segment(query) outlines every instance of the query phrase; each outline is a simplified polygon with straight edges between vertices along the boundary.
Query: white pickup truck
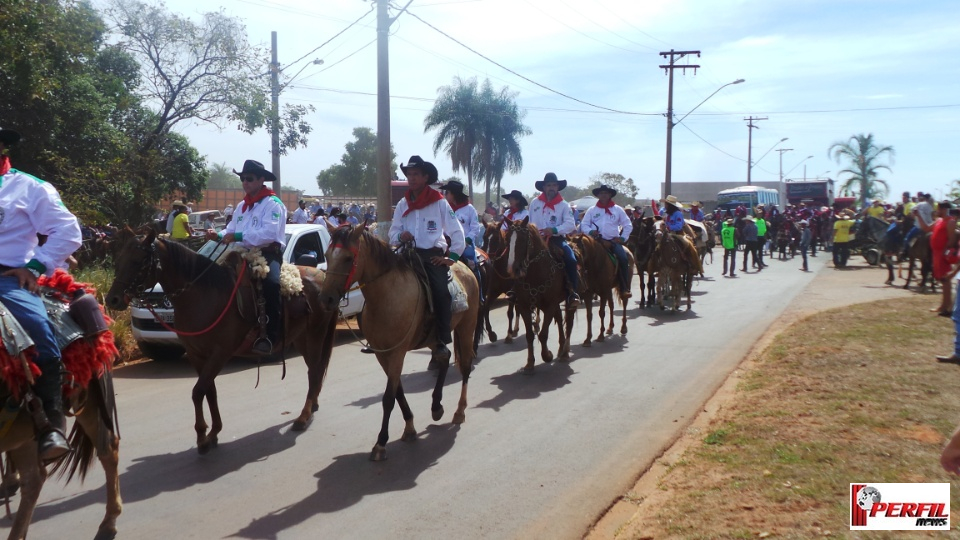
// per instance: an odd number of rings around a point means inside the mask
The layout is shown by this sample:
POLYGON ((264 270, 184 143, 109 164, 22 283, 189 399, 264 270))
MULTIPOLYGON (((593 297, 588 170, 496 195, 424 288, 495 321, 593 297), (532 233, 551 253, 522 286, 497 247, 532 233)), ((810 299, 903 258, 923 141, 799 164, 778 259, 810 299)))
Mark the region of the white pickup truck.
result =
MULTIPOLYGON (((174 312, 159 283, 141 297, 131 302, 131 311, 132 333, 140 349, 148 357, 156 360, 180 358, 185 351, 176 333, 168 330, 161 325, 146 307, 151 306, 159 317, 169 326, 175 327, 174 312)), ((320 269, 327 269, 324 254, 329 244, 330 238, 326 225, 305 224, 299 225, 289 223, 286 227, 286 247, 284 253, 284 261, 289 263, 314 264, 320 269)), ((341 311, 345 317, 357 316, 363 308, 364 300, 361 291, 356 290, 349 293, 341 303, 341 311)), ((216 259, 227 246, 213 241, 209 241, 198 250, 201 255, 216 259)))

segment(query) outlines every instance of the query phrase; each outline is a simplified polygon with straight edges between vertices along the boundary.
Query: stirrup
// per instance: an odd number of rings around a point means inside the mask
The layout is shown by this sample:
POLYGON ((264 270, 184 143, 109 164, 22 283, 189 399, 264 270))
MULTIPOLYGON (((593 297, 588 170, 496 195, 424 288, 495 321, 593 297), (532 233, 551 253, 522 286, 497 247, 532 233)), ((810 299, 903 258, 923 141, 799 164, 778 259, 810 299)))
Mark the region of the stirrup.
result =
POLYGON ((38 444, 39 456, 42 462, 48 462, 56 460, 68 453, 71 449, 64 435, 58 429, 52 429, 41 436, 38 444))
POLYGON ((269 338, 265 337, 261 337, 256 340, 251 348, 251 350, 254 354, 266 356, 271 354, 273 349, 273 344, 269 338))

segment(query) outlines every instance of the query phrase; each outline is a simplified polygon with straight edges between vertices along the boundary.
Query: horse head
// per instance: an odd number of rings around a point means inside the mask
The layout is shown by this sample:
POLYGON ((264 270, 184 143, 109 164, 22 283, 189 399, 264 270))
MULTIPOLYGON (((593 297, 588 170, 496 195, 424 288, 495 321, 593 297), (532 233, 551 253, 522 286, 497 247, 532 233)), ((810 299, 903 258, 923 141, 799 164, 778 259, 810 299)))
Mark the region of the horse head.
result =
POLYGON ((485 228, 483 236, 483 240, 486 250, 491 257, 496 258, 502 255, 506 245, 504 237, 504 232, 501 228, 500 224, 496 222, 490 222, 485 224, 485 228))
POLYGON ((325 256, 327 263, 326 275, 321 286, 320 299, 324 308, 330 311, 336 310, 341 300, 347 292, 352 283, 359 281, 364 274, 362 262, 361 251, 365 237, 371 236, 363 225, 355 227, 342 227, 333 229, 329 245, 325 256))
POLYGON ((115 278, 106 296, 105 303, 110 309, 123 310, 129 306, 130 300, 146 289, 156 284, 156 269, 157 265, 156 248, 154 244, 156 237, 156 231, 152 228, 146 228, 145 233, 140 237, 131 228, 127 227, 118 233, 116 242, 119 246, 116 256, 114 266, 115 278))
POLYGON ((507 249, 507 270, 510 278, 521 278, 525 276, 529 259, 533 248, 531 244, 538 235, 536 228, 529 225, 529 216, 520 221, 505 219, 508 226, 506 239, 507 249))

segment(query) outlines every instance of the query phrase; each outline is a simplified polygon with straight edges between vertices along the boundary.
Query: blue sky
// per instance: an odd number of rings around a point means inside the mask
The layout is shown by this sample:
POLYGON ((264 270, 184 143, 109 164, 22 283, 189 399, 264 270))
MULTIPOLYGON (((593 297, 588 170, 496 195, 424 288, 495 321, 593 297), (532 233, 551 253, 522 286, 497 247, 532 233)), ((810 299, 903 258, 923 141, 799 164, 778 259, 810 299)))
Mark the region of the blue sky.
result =
MULTIPOLYGON (((783 170, 788 178, 836 176, 841 166, 828 157, 828 146, 858 133, 873 133, 878 143, 896 148, 892 172, 883 174, 895 199, 901 190, 945 192, 951 180, 960 179, 955 148, 960 110, 958 58, 960 49, 960 1, 765 0, 414 0, 409 10, 484 55, 542 85, 589 103, 640 114, 611 114, 559 96, 507 72, 405 14, 394 23, 390 40, 392 142, 400 162, 415 153, 435 162, 444 178, 453 174, 448 157, 432 154, 432 133, 423 133, 423 120, 439 87, 450 84, 454 77, 490 79, 496 89, 507 86, 516 92, 532 134, 522 140, 524 171, 502 179, 505 190, 533 191, 533 183, 551 170, 575 185, 586 185, 593 174, 612 171, 634 179, 643 197, 657 195, 664 177, 667 87, 660 50, 701 50, 700 70, 675 73, 674 108, 678 119, 721 86, 742 77, 747 82, 723 88, 673 130, 673 181, 746 181, 747 116, 766 116, 753 131, 754 181, 772 181, 780 177, 778 148, 794 149, 783 153, 783 170)), ((375 21, 375 11, 343 35, 304 59, 323 58, 323 66, 309 66, 281 96, 281 102, 314 104, 309 147, 282 157, 282 181, 316 194, 316 173, 338 161, 355 126, 377 127, 376 88, 376 46, 375 21)), ((271 29, 279 32, 279 60, 283 66, 308 53, 372 7, 365 0, 169 0, 167 9, 189 16, 222 8, 245 22, 250 40, 268 47, 271 29)), ((209 160, 239 168, 245 158, 270 163, 268 134, 243 135, 229 127, 220 132, 206 125, 180 129, 209 160)), ((300 70, 302 63, 285 68, 288 74, 300 70)))

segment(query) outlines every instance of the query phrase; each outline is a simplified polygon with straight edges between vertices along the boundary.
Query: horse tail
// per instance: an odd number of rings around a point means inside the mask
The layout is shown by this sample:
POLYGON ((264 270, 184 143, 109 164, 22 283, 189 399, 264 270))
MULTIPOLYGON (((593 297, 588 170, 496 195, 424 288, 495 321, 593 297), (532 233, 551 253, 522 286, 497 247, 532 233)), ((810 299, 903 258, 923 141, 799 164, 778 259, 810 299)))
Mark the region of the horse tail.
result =
POLYGON ((96 433, 87 433, 79 421, 75 420, 69 436, 69 443, 74 450, 67 458, 56 463, 51 472, 57 474, 59 479, 66 475, 67 484, 77 475, 82 483, 97 453, 109 451, 119 437, 116 402, 111 371, 105 372, 89 382, 87 390, 87 399, 82 409, 91 408, 96 412, 96 433))

